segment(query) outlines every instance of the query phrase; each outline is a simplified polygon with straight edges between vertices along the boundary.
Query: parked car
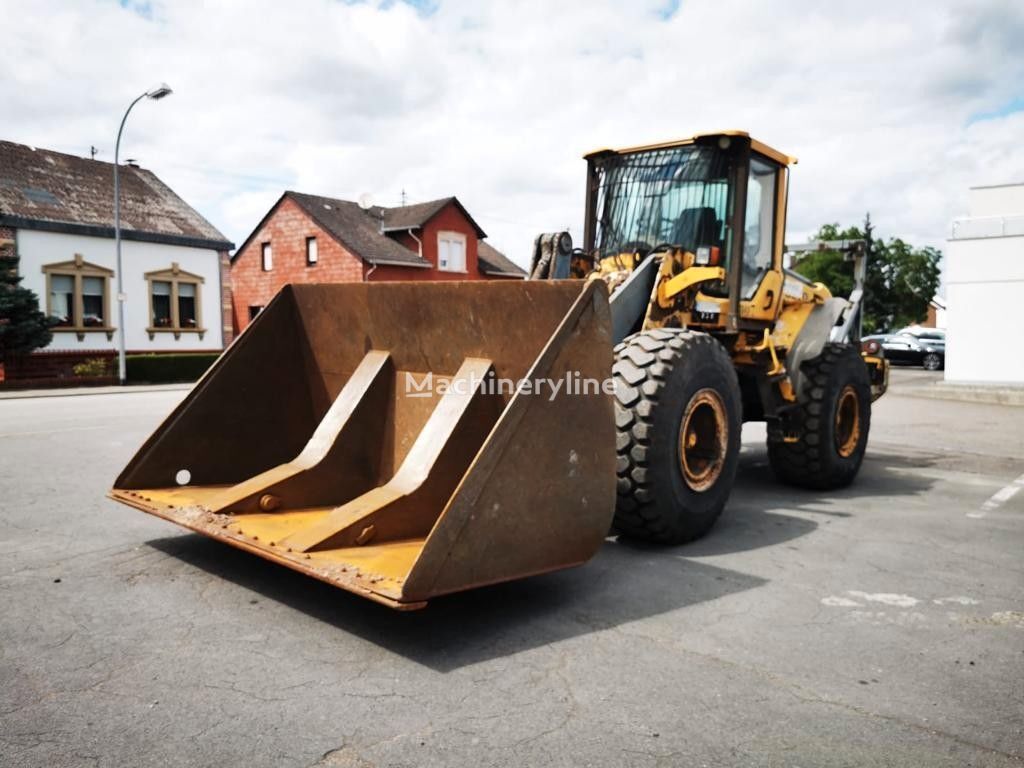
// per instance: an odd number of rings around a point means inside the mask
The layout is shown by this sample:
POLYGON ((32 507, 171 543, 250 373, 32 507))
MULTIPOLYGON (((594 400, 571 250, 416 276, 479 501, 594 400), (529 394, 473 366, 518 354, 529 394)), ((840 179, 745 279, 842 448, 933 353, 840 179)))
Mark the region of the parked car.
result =
POLYGON ((897 364, 919 365, 930 371, 940 370, 944 368, 945 346, 945 332, 937 329, 916 327, 909 327, 880 339, 885 356, 891 362, 897 364))

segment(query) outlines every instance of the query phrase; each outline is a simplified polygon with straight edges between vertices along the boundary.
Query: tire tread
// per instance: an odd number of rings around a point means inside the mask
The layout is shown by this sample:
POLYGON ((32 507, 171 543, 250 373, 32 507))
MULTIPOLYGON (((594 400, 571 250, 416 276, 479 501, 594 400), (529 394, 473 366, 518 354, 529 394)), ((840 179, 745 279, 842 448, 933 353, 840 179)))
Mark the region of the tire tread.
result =
POLYGON ((717 513, 699 527, 680 528, 679 521, 670 520, 662 513, 652 485, 654 475, 651 462, 658 459, 650 451, 650 441, 655 428, 654 414, 662 398, 674 365, 698 348, 709 347, 708 352, 731 371, 737 393, 738 386, 732 361, 727 350, 709 334, 679 329, 654 329, 631 335, 616 347, 616 361, 612 369, 615 382, 618 461, 617 501, 614 528, 628 537, 661 543, 681 543, 698 538, 714 523, 717 513))

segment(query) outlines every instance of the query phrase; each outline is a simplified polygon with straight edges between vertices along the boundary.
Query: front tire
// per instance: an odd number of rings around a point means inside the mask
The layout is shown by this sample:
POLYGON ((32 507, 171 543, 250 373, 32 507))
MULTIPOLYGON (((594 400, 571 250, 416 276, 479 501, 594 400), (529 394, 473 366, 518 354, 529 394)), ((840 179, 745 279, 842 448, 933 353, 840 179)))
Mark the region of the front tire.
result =
POLYGON ((803 364, 804 381, 795 410, 790 414, 788 428, 777 431, 769 437, 768 452, 770 464, 778 479, 792 485, 815 489, 836 489, 850 484, 856 476, 862 463, 869 435, 871 412, 871 389, 867 368, 855 347, 831 343, 826 345, 821 355, 803 364))
POLYGON ((737 377, 729 354, 719 342, 707 334, 676 329, 656 329, 632 335, 615 348, 615 362, 618 492, 614 528, 623 536, 661 543, 680 544, 700 537, 715 523, 729 496, 737 468, 740 443, 742 404, 737 377))
POLYGON ((922 363, 924 369, 928 371, 937 371, 941 369, 943 365, 943 361, 939 354, 933 353, 929 353, 924 356, 922 363))

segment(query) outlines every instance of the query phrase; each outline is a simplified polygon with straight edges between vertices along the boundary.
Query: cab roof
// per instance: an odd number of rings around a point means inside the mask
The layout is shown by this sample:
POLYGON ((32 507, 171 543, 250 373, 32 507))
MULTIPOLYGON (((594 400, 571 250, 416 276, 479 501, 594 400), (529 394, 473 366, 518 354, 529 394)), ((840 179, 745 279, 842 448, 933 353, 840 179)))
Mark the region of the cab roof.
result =
MULTIPOLYGON (((587 153, 584 157, 588 159, 595 156, 609 154, 628 154, 659 149, 665 149, 690 145, 701 139, 724 137, 743 137, 750 138, 749 132, 737 130, 716 131, 697 133, 687 138, 651 144, 627 147, 618 149, 604 148, 587 153)), ((751 137, 751 149, 783 165, 793 165, 798 162, 797 158, 779 151, 751 137)))

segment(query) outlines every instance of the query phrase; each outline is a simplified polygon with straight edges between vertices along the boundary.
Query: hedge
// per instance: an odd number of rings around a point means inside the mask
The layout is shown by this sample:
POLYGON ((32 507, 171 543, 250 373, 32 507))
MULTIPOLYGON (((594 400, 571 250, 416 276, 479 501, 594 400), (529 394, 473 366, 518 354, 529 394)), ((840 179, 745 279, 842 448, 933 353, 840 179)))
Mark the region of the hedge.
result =
POLYGON ((127 382, 131 384, 151 383, 191 382, 198 379, 212 364, 219 357, 219 353, 199 353, 197 354, 153 354, 129 355, 126 359, 126 370, 127 382))

